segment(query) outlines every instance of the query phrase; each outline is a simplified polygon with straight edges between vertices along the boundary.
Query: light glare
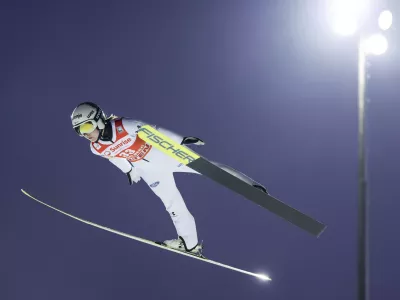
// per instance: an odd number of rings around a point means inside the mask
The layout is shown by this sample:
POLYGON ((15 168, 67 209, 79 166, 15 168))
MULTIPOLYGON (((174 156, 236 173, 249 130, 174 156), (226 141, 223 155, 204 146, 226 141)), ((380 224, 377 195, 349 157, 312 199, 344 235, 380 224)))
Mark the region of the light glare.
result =
POLYGON ((330 4, 329 13, 332 23, 333 30, 338 34, 343 35, 351 35, 355 33, 358 29, 363 19, 366 15, 368 3, 368 1, 362 0, 332 0, 330 4))
POLYGON ((357 31, 358 27, 357 21, 355 19, 350 16, 339 16, 341 17, 337 17, 333 25, 333 28, 334 32, 340 35, 347 36, 352 35, 357 31))
POLYGON ((381 34, 376 34, 369 37, 369 38, 365 40, 363 45, 364 49, 364 50, 367 54, 380 55, 384 54, 387 51, 388 47, 388 42, 386 38, 386 37, 381 34))
POLYGON ((392 13, 388 10, 386 10, 382 12, 381 13, 378 20, 379 27, 383 30, 387 30, 391 27, 393 19, 392 13))

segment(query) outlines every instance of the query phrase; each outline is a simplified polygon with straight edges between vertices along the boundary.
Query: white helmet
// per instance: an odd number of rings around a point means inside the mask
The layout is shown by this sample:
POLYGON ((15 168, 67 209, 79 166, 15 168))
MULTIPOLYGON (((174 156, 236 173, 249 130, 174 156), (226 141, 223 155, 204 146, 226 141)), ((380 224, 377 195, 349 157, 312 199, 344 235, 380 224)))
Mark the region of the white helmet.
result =
POLYGON ((97 128, 101 130, 105 128, 106 118, 105 114, 99 106, 94 103, 90 102, 83 102, 76 107, 73 111, 71 115, 71 119, 73 127, 77 133, 77 134, 81 136, 85 133, 89 133, 97 128), (81 129, 85 123, 85 126, 91 128, 87 131, 82 133, 81 129))

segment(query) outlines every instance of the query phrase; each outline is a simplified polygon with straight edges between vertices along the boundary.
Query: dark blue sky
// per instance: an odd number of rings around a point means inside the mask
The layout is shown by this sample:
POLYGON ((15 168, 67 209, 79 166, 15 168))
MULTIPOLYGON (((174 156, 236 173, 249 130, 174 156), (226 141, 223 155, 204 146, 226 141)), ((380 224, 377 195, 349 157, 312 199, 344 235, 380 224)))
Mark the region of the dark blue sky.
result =
MULTIPOLYGON (((87 299, 267 299, 348 300, 356 298, 357 175, 357 62, 356 39, 333 36, 323 14, 324 6, 313 1, 146 1, 3 1, 1 5, 0 94, 3 106, 2 173, 2 195, 0 205, 0 300, 87 299), (72 220, 38 204, 21 194, 22 187, 43 201, 82 218, 141 237, 155 240, 175 238, 173 225, 161 202, 143 182, 130 187, 125 175, 107 161, 91 154, 88 142, 78 137, 71 128, 70 115, 75 106, 82 101, 95 101, 107 112, 143 120, 189 135, 200 136, 207 144, 197 151, 209 158, 232 166, 265 184, 272 195, 326 223, 329 227, 318 240, 212 181, 200 176, 177 174, 176 181, 187 204, 196 219, 200 239, 204 241, 204 254, 210 258, 255 272, 265 272, 274 280, 269 283, 120 237, 72 220)), ((390 36, 391 50, 384 56, 371 58, 367 125, 371 247, 371 299, 398 299, 400 292, 398 282, 398 229, 400 225, 398 187, 400 175, 399 110, 400 51, 394 47, 397 26, 390 36)), ((394 7, 395 21, 399 10, 394 7)))

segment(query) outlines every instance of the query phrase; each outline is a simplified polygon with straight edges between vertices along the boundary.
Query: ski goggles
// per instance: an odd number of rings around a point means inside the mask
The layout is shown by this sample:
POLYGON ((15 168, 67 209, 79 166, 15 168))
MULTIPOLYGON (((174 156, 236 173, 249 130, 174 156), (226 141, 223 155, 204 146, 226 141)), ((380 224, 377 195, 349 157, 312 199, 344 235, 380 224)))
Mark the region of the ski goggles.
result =
POLYGON ((89 134, 93 132, 97 127, 97 123, 95 121, 91 120, 73 128, 75 129, 75 131, 80 135, 82 136, 84 134, 89 134))

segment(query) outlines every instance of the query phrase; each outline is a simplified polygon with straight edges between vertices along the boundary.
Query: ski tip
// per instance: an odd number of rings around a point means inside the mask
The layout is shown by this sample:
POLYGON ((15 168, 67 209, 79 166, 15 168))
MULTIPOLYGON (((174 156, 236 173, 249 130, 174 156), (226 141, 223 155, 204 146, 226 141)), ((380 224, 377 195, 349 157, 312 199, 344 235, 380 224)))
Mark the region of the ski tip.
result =
POLYGON ((22 188, 20 189, 23 194, 27 196, 32 198, 32 196, 27 192, 23 189, 22 188))
POLYGON ((22 193, 28 196, 29 196, 28 192, 27 192, 23 189, 22 188, 20 189, 22 193))

